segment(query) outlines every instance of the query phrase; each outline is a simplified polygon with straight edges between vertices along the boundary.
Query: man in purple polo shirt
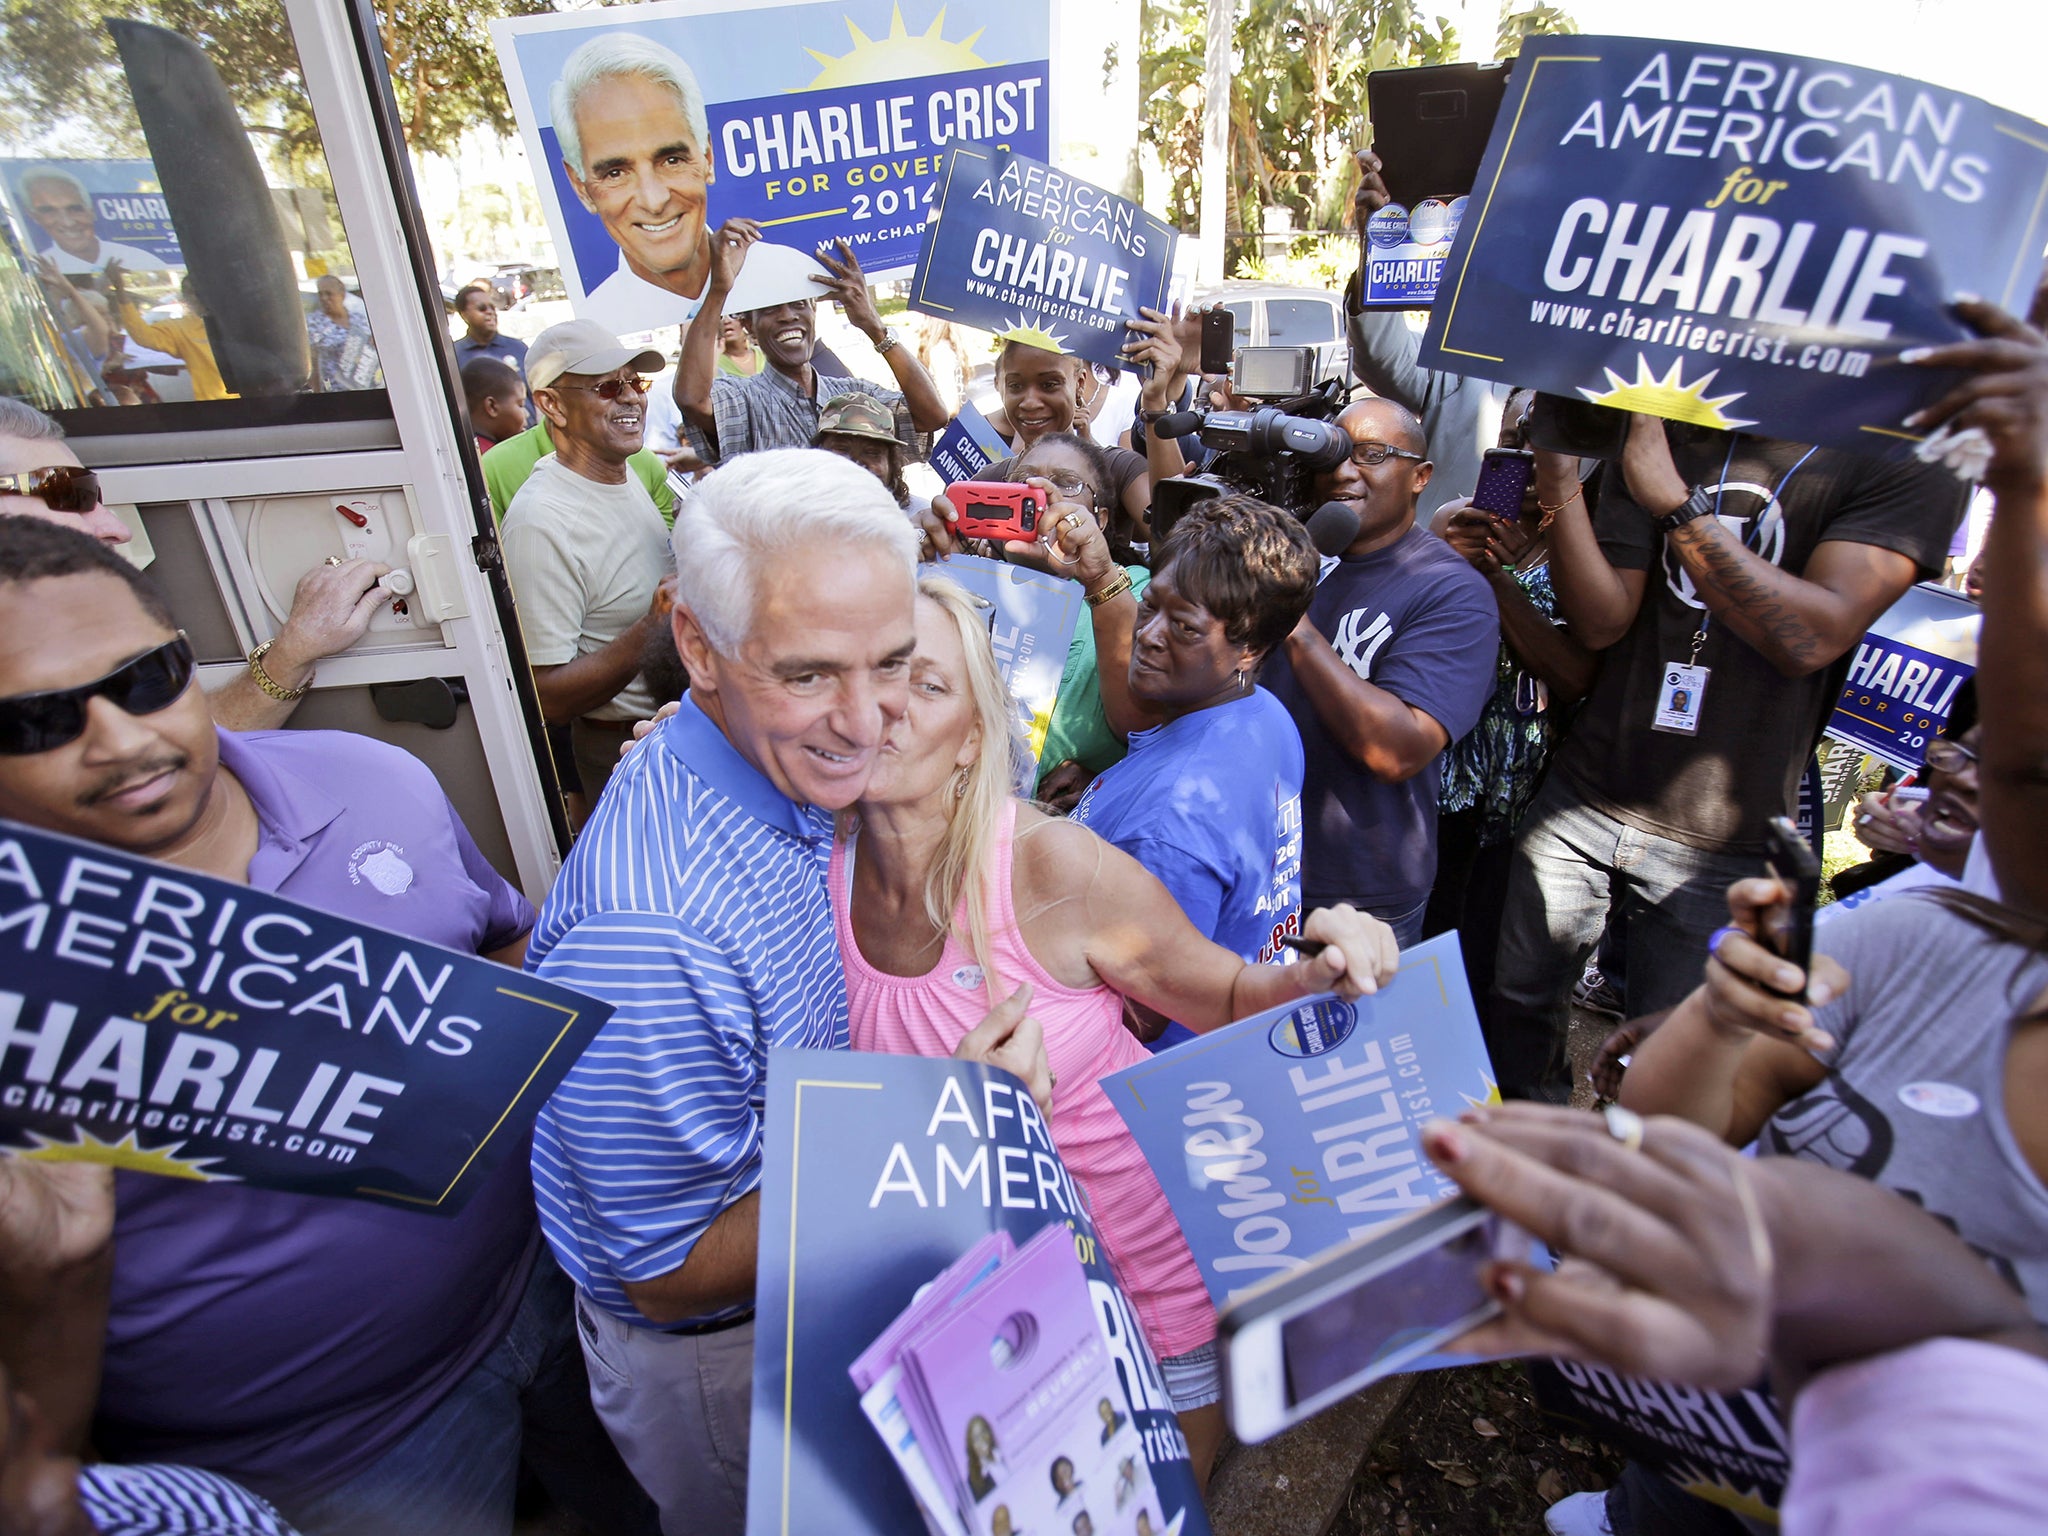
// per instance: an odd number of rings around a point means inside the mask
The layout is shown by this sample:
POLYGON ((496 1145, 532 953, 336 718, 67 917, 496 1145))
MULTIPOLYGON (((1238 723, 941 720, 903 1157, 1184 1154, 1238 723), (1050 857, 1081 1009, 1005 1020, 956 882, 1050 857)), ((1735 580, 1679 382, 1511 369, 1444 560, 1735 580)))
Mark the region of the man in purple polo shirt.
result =
MULTIPOLYGON (((187 1463, 226 1475, 268 1498, 309 1536, 379 1536, 392 1532, 508 1536, 521 1455, 572 1511, 603 1532, 652 1530, 652 1507, 625 1472, 591 1409, 567 1282, 540 1242, 524 1158, 509 1158, 459 1215, 417 1214, 355 1202, 125 1174, 117 1181, 113 1276, 94 1445, 114 1460, 187 1463)), ((192 653, 158 592, 123 559, 89 537, 33 518, 0 518, 0 816, 279 894, 363 923, 518 965, 534 910, 482 857, 426 766, 399 749, 341 732, 221 733, 194 678, 192 653), (93 687, 75 735, 28 731, 10 706, 23 695, 93 687)))

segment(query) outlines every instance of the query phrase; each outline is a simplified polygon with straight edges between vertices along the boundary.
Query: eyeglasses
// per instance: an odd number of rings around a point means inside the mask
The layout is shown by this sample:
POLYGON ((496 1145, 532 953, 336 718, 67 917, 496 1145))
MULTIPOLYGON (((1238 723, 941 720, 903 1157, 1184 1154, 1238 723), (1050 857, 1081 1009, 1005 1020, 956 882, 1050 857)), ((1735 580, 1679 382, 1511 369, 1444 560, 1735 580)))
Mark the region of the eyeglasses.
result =
POLYGON ((1350 456, 1352 463, 1363 466, 1379 466, 1393 457, 1422 461, 1425 455, 1400 449, 1384 443, 1367 441, 1353 443, 1350 456))
POLYGON ((1928 743, 1925 754, 1925 766, 1932 770, 1950 774, 1958 774, 1979 761, 1977 752, 1958 741, 1945 738, 1938 738, 1928 743))
POLYGON ((652 381, 640 376, 608 377, 594 384, 566 384, 558 380, 554 388, 576 388, 589 391, 606 401, 616 401, 628 389, 643 396, 649 393, 652 381))
POLYGON ((74 688, 0 698, 0 755, 23 756, 51 751, 77 739, 85 731, 89 702, 101 696, 129 715, 148 715, 163 710, 184 694, 193 677, 195 661, 188 639, 182 629, 173 640, 133 658, 99 679, 74 688))
POLYGON ((1069 470, 1032 468, 1024 473, 1046 480, 1065 497, 1092 506, 1096 500, 1094 490, 1082 476, 1069 470))
POLYGON ((90 512, 101 502, 100 484, 94 471, 73 465, 58 465, 9 474, 0 474, 0 491, 39 497, 51 511, 71 513, 90 512))

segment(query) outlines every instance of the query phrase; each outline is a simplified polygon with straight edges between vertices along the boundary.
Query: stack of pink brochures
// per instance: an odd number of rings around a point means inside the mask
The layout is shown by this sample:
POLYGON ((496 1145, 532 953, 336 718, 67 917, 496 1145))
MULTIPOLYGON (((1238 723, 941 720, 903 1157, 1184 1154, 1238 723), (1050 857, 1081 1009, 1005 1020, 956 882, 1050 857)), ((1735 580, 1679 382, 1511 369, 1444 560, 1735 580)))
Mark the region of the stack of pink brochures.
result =
POLYGON ((1004 1232, 988 1236, 941 1274, 849 1369, 867 1414, 885 1440, 937 1536, 1165 1536, 1159 1501, 1067 1227, 1054 1222, 1018 1250, 1004 1232))

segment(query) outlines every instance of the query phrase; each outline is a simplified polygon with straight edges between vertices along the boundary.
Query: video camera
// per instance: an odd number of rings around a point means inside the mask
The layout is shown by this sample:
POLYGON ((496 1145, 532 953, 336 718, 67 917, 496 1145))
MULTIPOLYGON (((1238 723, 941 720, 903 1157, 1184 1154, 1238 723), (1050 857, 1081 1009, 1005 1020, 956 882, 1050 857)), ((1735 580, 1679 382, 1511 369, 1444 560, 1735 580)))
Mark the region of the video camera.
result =
POLYGON ((1351 452, 1351 438, 1331 420, 1343 407, 1343 386, 1334 379, 1311 385, 1316 355, 1311 347, 1240 348, 1233 360, 1232 382, 1235 393, 1263 402, 1250 410, 1218 410, 1200 406, 1161 417, 1149 430, 1175 439, 1192 433, 1220 455, 1205 472, 1162 480, 1153 485, 1152 536, 1155 546, 1188 509, 1201 501, 1235 493, 1251 494, 1302 518, 1318 551, 1339 554, 1357 537, 1358 513, 1341 502, 1313 503, 1314 478, 1341 465, 1351 452))

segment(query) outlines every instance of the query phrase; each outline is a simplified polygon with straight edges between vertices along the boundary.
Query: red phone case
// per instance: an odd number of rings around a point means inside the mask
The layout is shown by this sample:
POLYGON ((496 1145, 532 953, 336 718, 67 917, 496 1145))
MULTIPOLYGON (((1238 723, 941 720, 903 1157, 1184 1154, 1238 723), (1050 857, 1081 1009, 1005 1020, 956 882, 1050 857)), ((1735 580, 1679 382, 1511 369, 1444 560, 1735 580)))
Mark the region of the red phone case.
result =
POLYGON ((1043 492, 1023 483, 964 481, 947 486, 945 496, 958 514, 957 531, 965 536, 1009 542, 1034 542, 1037 536, 1039 520, 1048 507, 1043 492))

